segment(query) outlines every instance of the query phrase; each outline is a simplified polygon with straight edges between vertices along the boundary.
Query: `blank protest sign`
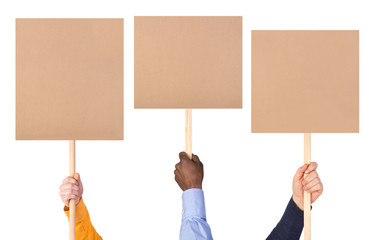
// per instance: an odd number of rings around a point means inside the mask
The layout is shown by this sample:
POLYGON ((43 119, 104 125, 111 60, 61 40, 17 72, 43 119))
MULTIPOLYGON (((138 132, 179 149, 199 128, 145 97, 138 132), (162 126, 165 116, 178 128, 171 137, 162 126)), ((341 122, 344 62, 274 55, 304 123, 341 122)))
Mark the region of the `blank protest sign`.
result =
POLYGON ((123 19, 16 19, 16 139, 25 140, 52 139, 66 140, 97 139, 123 139, 123 19))
POLYGON ((359 132, 359 31, 314 31, 252 31, 252 132, 294 132, 298 133, 323 132, 359 132))
POLYGON ((134 22, 135 26, 134 47, 134 92, 135 108, 242 108, 242 17, 135 17, 134 22))

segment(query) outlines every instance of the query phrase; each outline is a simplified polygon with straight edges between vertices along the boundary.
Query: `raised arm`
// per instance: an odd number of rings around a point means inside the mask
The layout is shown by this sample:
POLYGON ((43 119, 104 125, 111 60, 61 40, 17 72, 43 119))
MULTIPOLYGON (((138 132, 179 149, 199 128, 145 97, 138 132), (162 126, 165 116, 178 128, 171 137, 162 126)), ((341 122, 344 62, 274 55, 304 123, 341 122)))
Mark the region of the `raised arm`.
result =
POLYGON ((323 191, 323 185, 316 170, 318 166, 316 162, 312 162, 312 163, 308 165, 306 164, 299 168, 296 173, 294 177, 292 186, 293 190, 293 194, 280 221, 268 237, 267 240, 299 240, 303 229, 303 217, 304 201, 303 199, 304 191, 311 193, 311 203, 315 202, 322 193, 323 191), (304 174, 309 174, 305 179, 304 174))
POLYGON ((204 194, 202 189, 203 173, 203 165, 197 156, 194 153, 191 160, 184 151, 179 154, 180 162, 176 164, 176 169, 174 172, 176 181, 182 190, 184 191, 182 195, 183 205, 182 221, 180 233, 180 240, 212 240, 211 230, 209 225, 206 220, 206 215, 204 198, 204 194))
POLYGON ((63 202, 65 204, 64 211, 69 220, 69 200, 74 198, 76 205, 76 240, 102 240, 101 236, 97 233, 90 220, 90 217, 87 209, 84 203, 82 197, 83 191, 83 187, 80 176, 77 172, 74 177, 75 178, 69 177, 65 178, 60 188, 60 195, 63 202))

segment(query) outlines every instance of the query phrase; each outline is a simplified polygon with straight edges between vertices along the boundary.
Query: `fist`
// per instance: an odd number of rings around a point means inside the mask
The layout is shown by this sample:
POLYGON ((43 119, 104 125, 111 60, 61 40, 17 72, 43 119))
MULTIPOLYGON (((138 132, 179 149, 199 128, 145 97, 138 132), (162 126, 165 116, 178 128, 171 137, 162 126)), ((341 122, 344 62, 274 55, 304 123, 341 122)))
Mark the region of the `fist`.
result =
POLYGON ((303 199, 304 191, 311 193, 311 203, 315 202, 322 193, 323 191, 323 185, 316 170, 318 166, 317 162, 312 162, 309 164, 305 164, 298 169, 293 179, 293 199, 297 206, 302 210, 304 209, 304 201, 303 199), (305 173, 308 176, 304 177, 305 173))
POLYGON ((60 195, 63 202, 68 208, 69 206, 69 200, 72 199, 75 201, 75 206, 79 203, 83 193, 83 188, 79 173, 75 173, 74 177, 67 177, 63 180, 62 184, 59 189, 60 189, 60 195))
POLYGON ((193 188, 197 188, 202 189, 202 183, 204 174, 203 169, 203 165, 197 156, 193 154, 191 159, 189 159, 188 155, 184 152, 180 152, 179 156, 180 160, 180 162, 175 165, 175 169, 176 168, 174 171, 175 176, 175 180, 179 186, 183 191, 193 188))

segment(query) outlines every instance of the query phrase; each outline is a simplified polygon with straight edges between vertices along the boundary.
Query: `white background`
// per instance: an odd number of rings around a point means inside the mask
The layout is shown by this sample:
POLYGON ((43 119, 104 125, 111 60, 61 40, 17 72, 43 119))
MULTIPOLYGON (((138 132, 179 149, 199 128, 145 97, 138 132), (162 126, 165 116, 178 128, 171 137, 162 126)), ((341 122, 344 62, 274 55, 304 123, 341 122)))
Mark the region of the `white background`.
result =
POLYGON ((325 190, 322 196, 313 204, 312 219, 312 239, 377 239, 376 228, 378 223, 377 192, 377 170, 378 96, 377 92, 378 20, 377 7, 365 1, 237 1, 102 1, 25 1, 2 1, 0 9, 1 42, 0 47, 0 153, 0 239, 68 239, 68 223, 57 189, 68 172, 68 141, 15 141, 15 17, 111 17, 124 18, 125 30, 125 141, 78 141, 77 146, 77 171, 81 173, 84 186, 84 200, 90 212, 93 224, 104 239, 178 239, 181 216, 181 191, 174 181, 173 170, 178 158, 178 153, 184 149, 184 110, 134 110, 133 102, 133 15, 234 15, 243 16, 243 109, 227 110, 193 110, 193 152, 199 155, 205 166, 204 186, 208 219, 215 239, 265 239, 279 220, 291 195, 291 181, 294 173, 303 161, 303 134, 251 134, 251 65, 251 29, 360 29, 360 134, 312 134, 312 160, 319 162, 319 171, 325 190))

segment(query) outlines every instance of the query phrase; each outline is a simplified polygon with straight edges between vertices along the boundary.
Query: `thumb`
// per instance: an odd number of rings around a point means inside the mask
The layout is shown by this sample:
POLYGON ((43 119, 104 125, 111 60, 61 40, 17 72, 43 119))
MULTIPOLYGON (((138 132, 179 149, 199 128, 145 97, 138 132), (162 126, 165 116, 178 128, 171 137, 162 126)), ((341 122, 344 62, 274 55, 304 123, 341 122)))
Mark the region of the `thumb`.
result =
POLYGON ((78 181, 80 181, 80 174, 79 173, 75 173, 74 175, 74 179, 78 181))
POLYGON ((304 175, 305 171, 307 170, 308 166, 309 165, 305 164, 299 168, 298 169, 294 177, 295 182, 296 180, 300 180, 304 175))
POLYGON ((201 162, 198 156, 193 154, 192 155, 192 161, 193 161, 198 164, 198 163, 202 163, 201 162))

